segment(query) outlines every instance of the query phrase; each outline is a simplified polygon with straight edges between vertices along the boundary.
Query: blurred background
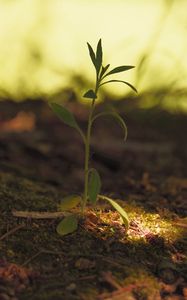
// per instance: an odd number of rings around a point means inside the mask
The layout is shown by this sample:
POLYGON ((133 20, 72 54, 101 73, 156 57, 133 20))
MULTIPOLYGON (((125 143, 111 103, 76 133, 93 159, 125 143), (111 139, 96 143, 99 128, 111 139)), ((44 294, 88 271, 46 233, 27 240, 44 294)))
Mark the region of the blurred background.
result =
MULTIPOLYGON (((187 21, 186 16, 187 0, 107 0, 52 0, 0 0, 0 98, 18 100, 39 98, 64 97, 62 92, 71 90, 80 99, 82 94, 91 84, 95 77, 86 45, 87 40, 94 48, 99 38, 102 38, 105 64, 109 63, 113 66, 125 64, 136 65, 135 69, 119 75, 118 78, 131 82, 139 90, 138 105, 145 108, 160 105, 169 110, 187 111, 186 95, 187 91, 187 61, 186 57, 187 47, 187 21)), ((106 96, 117 99, 123 99, 127 96, 134 97, 128 87, 118 84, 104 86, 102 97, 106 96)), ((65 93, 65 97, 71 97, 65 93)))

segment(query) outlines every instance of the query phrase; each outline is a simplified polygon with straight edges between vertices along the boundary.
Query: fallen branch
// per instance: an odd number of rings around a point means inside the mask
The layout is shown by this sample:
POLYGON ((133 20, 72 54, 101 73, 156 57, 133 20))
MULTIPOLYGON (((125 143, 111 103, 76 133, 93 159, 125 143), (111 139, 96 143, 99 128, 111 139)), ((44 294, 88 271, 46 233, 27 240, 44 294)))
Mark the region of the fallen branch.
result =
MULTIPOLYGON (((12 215, 15 217, 21 218, 32 219, 54 219, 64 217, 69 215, 72 214, 72 212, 76 212, 77 214, 77 210, 71 210, 71 213, 69 212, 63 212, 59 211, 53 212, 46 212, 28 211, 20 211, 12 209, 12 215)), ((99 198, 103 200, 107 200, 109 199, 113 200, 111 198, 101 195, 99 195, 99 198)))
POLYGON ((45 212, 27 211, 22 211, 12 210, 12 215, 15 217, 31 219, 53 219, 62 217, 67 216, 71 213, 65 212, 45 212))

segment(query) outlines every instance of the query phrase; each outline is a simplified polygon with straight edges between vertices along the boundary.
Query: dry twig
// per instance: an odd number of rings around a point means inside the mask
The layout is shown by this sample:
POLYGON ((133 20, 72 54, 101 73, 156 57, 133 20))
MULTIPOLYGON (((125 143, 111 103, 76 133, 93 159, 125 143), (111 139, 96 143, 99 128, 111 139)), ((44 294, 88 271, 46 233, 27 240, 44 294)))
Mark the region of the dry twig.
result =
POLYGON ((5 239, 5 238, 14 233, 20 229, 26 226, 24 224, 20 224, 22 225, 19 225, 15 227, 6 233, 1 236, 0 239, 1 240, 5 239))
POLYGON ((67 216, 71 213, 65 212, 45 212, 27 211, 22 211, 12 210, 12 215, 15 217, 31 219, 53 219, 62 217, 67 216))

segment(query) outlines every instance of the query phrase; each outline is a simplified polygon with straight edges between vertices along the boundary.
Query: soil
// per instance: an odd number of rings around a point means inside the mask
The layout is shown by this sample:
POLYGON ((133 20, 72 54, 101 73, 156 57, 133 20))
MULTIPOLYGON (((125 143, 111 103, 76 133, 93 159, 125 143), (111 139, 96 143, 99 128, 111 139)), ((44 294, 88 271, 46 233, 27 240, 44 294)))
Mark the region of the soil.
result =
MULTIPOLYGON (((77 231, 66 236, 57 235, 56 228, 61 218, 47 219, 21 218, 13 216, 12 211, 57 212, 62 199, 69 194, 82 194, 83 182, 84 147, 78 133, 64 124, 54 116, 47 104, 41 100, 29 100, 19 103, 7 100, 0 102, 0 260, 0 300, 17 299, 52 300, 56 299, 79 300, 111 299, 116 300, 160 300, 178 300, 187 299, 186 270, 186 237, 185 233, 187 225, 186 213, 187 187, 187 120, 186 115, 166 112, 157 108, 146 110, 133 106, 131 101, 101 103, 96 109, 101 112, 111 103, 124 118, 128 127, 128 140, 124 144, 122 128, 109 118, 98 119, 94 126, 91 147, 91 163, 98 171, 102 179, 102 194, 116 200, 129 215, 130 227, 128 231, 121 223, 118 214, 104 201, 99 203, 95 212, 88 207, 84 218, 80 223, 77 231)), ((81 127, 85 130, 88 114, 88 108, 76 102, 71 101, 65 104, 75 115, 81 127)))

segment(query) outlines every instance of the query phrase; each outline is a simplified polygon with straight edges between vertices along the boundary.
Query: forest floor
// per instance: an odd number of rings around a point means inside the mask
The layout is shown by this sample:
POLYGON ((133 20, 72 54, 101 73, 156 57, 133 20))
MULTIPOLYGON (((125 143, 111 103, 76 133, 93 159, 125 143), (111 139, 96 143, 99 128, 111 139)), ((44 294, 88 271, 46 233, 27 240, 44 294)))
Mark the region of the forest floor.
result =
MULTIPOLYGON (((146 110, 134 108, 127 102, 114 103, 115 107, 125 119, 128 127, 128 141, 124 143, 122 129, 111 118, 98 119, 94 126, 91 147, 91 163, 100 173, 102 180, 102 194, 116 200, 129 213, 130 227, 128 231, 120 224, 118 215, 106 202, 101 202, 96 215, 88 206, 85 220, 80 223, 77 232, 62 237, 57 234, 56 227, 60 219, 45 219, 21 218, 13 216, 12 210, 43 212, 54 212, 58 210, 59 204, 65 195, 83 192, 83 181, 84 147, 78 134, 73 129, 66 126, 54 116, 44 101, 27 101, 19 103, 6 101, 0 103, 0 300, 32 299, 37 300, 111 300, 178 300, 187 299, 187 272, 186 250, 187 240, 185 234, 187 223, 186 215, 187 191, 187 116, 180 114, 173 114, 157 109, 146 110)), ((68 106, 75 115, 84 130, 88 114, 87 108, 71 101, 68 106)), ((102 111, 105 107, 105 103, 96 108, 102 111)))

